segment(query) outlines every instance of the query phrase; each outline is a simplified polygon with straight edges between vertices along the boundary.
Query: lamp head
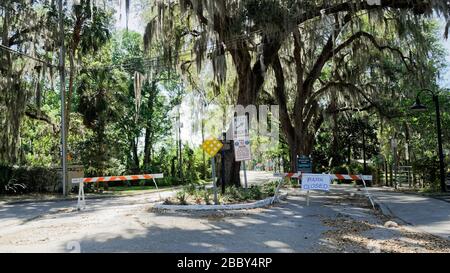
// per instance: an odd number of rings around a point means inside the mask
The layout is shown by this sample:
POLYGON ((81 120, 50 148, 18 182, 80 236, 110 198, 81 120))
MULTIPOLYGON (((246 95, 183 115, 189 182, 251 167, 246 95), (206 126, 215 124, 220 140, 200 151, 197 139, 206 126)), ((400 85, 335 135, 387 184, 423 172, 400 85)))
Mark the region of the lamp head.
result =
POLYGON ((427 110, 427 107, 421 103, 419 98, 417 96, 416 101, 410 109, 417 112, 423 112, 427 110))

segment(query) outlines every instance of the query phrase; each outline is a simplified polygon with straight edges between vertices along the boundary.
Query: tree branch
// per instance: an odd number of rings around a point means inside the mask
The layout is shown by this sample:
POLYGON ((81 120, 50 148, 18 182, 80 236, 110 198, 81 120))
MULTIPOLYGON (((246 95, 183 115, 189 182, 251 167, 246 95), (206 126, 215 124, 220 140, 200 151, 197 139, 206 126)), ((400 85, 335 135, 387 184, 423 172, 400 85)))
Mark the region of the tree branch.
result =
POLYGON ((25 111, 25 115, 29 118, 36 120, 42 121, 52 126, 54 134, 55 133, 58 131, 58 126, 52 122, 51 118, 48 115, 41 111, 35 108, 28 106, 26 110, 25 111))

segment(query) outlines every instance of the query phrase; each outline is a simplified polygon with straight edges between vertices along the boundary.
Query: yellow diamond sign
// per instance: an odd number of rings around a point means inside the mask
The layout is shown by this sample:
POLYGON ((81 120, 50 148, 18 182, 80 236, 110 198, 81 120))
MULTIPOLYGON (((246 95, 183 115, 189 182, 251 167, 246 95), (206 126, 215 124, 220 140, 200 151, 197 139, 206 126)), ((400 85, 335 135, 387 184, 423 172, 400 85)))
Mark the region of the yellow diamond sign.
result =
POLYGON ((220 150, 223 146, 223 144, 218 140, 214 138, 210 138, 210 139, 205 140, 201 146, 204 151, 211 156, 215 156, 220 150))

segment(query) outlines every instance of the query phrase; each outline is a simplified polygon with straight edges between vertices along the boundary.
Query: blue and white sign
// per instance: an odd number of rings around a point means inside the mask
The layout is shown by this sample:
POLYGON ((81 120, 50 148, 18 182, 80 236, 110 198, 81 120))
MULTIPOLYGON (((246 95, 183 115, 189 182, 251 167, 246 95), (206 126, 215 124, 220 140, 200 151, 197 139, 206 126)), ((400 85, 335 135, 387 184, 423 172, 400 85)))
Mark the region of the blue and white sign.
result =
POLYGON ((329 191, 330 186, 331 182, 331 178, 329 174, 302 174, 302 190, 314 190, 329 191))

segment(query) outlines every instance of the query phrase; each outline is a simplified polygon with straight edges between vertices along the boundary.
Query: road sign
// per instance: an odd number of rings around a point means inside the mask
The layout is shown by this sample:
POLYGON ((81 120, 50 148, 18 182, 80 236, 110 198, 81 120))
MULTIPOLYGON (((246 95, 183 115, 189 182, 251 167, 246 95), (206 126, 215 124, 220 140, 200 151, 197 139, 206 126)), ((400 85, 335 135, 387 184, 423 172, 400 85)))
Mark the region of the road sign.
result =
POLYGON ((223 146, 222 142, 214 138, 210 138, 210 139, 205 140, 201 146, 204 151, 211 156, 215 156, 220 150, 223 146))
POLYGON ((239 116, 235 117, 234 122, 234 139, 235 159, 236 161, 240 161, 251 160, 251 151, 249 133, 247 116, 239 116))
POLYGON ((310 157, 302 155, 297 157, 297 170, 298 172, 307 173, 312 173, 312 160, 310 157))
POLYGON ((310 190, 314 190, 329 191, 331 180, 331 178, 329 174, 302 174, 302 189, 305 190, 309 191, 310 190))

